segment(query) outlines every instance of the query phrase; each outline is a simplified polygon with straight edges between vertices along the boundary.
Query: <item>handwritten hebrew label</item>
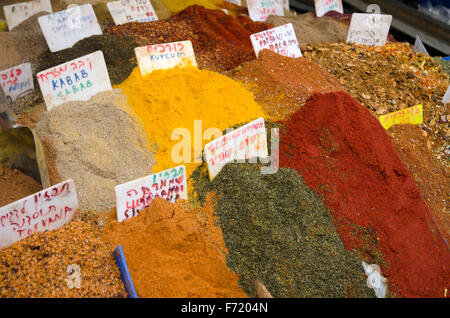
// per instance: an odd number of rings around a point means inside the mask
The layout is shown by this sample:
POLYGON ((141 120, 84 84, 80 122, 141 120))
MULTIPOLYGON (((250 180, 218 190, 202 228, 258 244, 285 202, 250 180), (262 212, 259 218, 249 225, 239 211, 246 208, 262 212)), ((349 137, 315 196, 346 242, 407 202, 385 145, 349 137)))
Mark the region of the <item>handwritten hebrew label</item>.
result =
POLYGON ((50 0, 35 0, 37 1, 24 2, 8 5, 3 7, 4 12, 8 26, 9 31, 35 14, 39 12, 47 12, 52 13, 52 8, 50 0))
POLYGON ((54 67, 44 71, 40 72, 36 75, 48 110, 65 102, 77 100, 84 101, 88 100, 96 94, 103 91, 112 90, 111 84, 102 51, 95 52, 54 67))
POLYGON ((91 4, 85 4, 51 14, 39 17, 38 20, 44 36, 51 52, 56 52, 65 49, 70 48, 80 40, 95 35, 101 35, 102 31, 98 23, 95 13, 91 4))
POLYGON ((265 21, 268 17, 270 15, 284 16, 283 5, 277 0, 247 0, 248 11, 250 18, 254 21, 265 21))
POLYGON ((131 22, 149 22, 159 20, 151 4, 150 0, 120 0, 118 1, 108 2, 107 6, 116 25, 119 25, 131 22))
POLYGON ((392 15, 371 14, 359 13, 353 13, 349 29, 347 40, 348 43, 353 43, 370 46, 381 46, 385 45, 389 31, 392 20, 392 15))
POLYGON ((0 72, 0 81, 2 88, 9 103, 13 102, 18 98, 23 96, 33 91, 34 87, 32 72, 30 63, 26 63, 1 71, 0 72))
POLYGON ((281 55, 295 58, 303 56, 302 55, 295 33, 293 27, 291 23, 287 24, 257 33, 250 36, 253 47, 255 51, 256 56, 258 56, 259 52, 264 49, 268 49, 277 53, 281 55))
POLYGON ((421 104, 415 106, 398 111, 387 114, 379 117, 379 120, 381 124, 386 130, 396 124, 423 124, 423 108, 421 104))
POLYGON ((342 0, 315 0, 315 7, 316 15, 317 17, 321 17, 330 11, 336 11, 340 13, 343 13, 343 9, 342 0))
POLYGON ((135 216, 142 210, 150 205, 151 201, 155 198, 162 198, 173 203, 180 199, 188 199, 186 176, 186 170, 184 164, 176 167, 159 172, 142 178, 118 185, 115 187, 118 222, 120 222, 135 216))
POLYGON ((183 67, 190 65, 197 67, 195 56, 191 41, 182 41, 180 42, 176 42, 153 45, 135 48, 135 52, 141 74, 144 75, 158 69, 168 69, 177 66, 183 67))
POLYGON ((255 158, 257 157, 264 158, 268 156, 266 131, 263 118, 259 118, 221 137, 220 137, 205 145, 204 151, 206 160, 208 165, 209 174, 211 180, 219 173, 225 164, 237 160, 243 160, 255 158))
POLYGON ((0 248, 6 247, 29 236, 35 232, 40 232, 59 228, 70 221, 78 207, 78 202, 74 181, 70 179, 63 182, 0 208, 0 248))

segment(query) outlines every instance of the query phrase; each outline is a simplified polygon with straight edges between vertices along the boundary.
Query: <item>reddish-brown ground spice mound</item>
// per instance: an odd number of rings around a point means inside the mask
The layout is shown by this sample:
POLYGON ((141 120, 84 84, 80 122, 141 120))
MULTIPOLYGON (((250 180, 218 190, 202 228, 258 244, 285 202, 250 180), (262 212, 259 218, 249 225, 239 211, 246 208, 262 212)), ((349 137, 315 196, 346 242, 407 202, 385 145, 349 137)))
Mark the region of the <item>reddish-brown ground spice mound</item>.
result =
POLYGON ((346 248, 350 250, 361 247, 361 238, 351 230, 367 229, 373 233, 371 245, 380 250, 386 264, 382 264, 382 273, 387 276, 390 290, 398 297, 443 297, 450 280, 450 253, 442 238, 433 226, 430 213, 413 179, 399 157, 386 132, 370 112, 349 95, 343 92, 313 95, 302 108, 284 123, 286 130, 281 134, 280 149, 280 166, 296 169, 303 177, 308 186, 322 194, 334 217, 336 226, 346 248))
POLYGON ((213 297, 247 297, 243 290, 238 286, 238 275, 226 266, 226 250, 221 230, 214 220, 212 202, 209 198, 204 208, 193 209, 180 203, 173 204, 158 198, 151 202, 150 207, 140 212, 138 216, 119 223, 115 221, 106 226, 103 237, 114 246, 122 245, 132 279, 139 297, 163 297, 167 298, 178 297, 182 298, 213 297))
POLYGON ((197 5, 193 5, 179 12, 167 19, 144 23, 129 23, 122 25, 108 27, 105 32, 121 36, 128 35, 139 37, 145 45, 189 40, 192 42, 198 66, 205 69, 220 72, 232 69, 242 63, 256 58, 250 39, 250 35, 273 27, 270 23, 254 22, 247 16, 231 16, 220 10, 211 10, 197 5))
POLYGON ((417 125, 395 125, 387 131, 401 158, 416 182, 428 206, 441 233, 448 243, 450 240, 450 223, 449 196, 450 170, 446 169, 436 161, 430 152, 431 145, 425 136, 428 134, 417 125))
POLYGON ((255 94, 255 98, 258 103, 263 106, 265 112, 270 120, 285 120, 301 106, 307 99, 311 95, 315 92, 319 92, 323 93, 344 90, 339 81, 324 68, 314 62, 302 57, 298 58, 293 58, 282 56, 269 50, 263 50, 259 55, 257 60, 245 63, 227 74, 234 79, 242 82, 255 94))
POLYGON ((4 206, 16 201, 43 189, 40 184, 35 180, 16 169, 10 169, 0 163, 0 207, 4 206))

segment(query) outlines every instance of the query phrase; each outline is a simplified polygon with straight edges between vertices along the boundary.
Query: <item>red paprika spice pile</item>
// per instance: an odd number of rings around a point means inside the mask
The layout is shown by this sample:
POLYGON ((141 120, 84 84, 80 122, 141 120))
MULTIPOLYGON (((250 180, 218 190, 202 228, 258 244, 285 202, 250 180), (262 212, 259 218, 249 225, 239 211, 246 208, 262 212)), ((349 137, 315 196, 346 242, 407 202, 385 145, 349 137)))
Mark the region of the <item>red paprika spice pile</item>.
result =
POLYGON ((418 187, 399 157, 386 132, 375 117, 365 108, 349 95, 343 92, 323 94, 314 94, 303 107, 283 123, 286 129, 280 136, 280 166, 296 169, 303 177, 308 186, 322 194, 333 215, 337 230, 348 250, 360 250, 364 244, 370 244, 381 253, 384 261, 381 265, 383 275, 387 277, 390 290, 398 297, 443 297, 445 289, 450 287, 450 252, 432 222, 429 210, 421 196, 418 187), (363 242, 361 232, 373 233, 373 240, 363 242))

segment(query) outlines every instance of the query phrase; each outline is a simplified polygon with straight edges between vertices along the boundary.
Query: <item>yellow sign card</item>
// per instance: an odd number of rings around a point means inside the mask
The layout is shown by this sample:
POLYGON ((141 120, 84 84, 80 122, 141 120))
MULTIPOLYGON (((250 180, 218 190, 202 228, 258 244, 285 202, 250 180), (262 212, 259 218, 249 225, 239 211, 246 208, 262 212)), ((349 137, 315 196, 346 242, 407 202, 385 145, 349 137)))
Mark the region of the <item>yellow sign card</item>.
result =
POLYGON ((387 130, 392 126, 396 124, 423 124, 423 106, 420 104, 415 106, 398 111, 383 115, 378 118, 382 126, 387 130))

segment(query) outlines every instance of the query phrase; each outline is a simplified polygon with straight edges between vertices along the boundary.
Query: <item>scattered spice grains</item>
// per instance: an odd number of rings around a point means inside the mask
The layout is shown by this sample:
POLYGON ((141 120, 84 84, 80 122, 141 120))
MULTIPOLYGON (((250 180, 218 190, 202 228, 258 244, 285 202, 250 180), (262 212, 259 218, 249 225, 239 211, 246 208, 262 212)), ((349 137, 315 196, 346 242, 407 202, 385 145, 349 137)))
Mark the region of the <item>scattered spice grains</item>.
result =
POLYGON ((0 207, 4 206, 16 201, 43 189, 40 184, 32 178, 15 169, 10 169, 0 163, 0 207))
POLYGON ((370 112, 349 95, 343 92, 313 95, 300 110, 283 123, 286 130, 280 133, 280 166, 294 169, 301 173, 307 185, 323 196, 334 217, 335 224, 347 250, 358 249, 366 259, 373 257, 360 249, 365 243, 380 251, 386 264, 380 264, 383 276, 387 277, 391 291, 398 297, 442 297, 450 279, 450 254, 444 241, 433 224, 430 212, 420 193, 419 189, 398 155, 384 128, 370 112))
POLYGON ((122 245, 132 279, 139 297, 190 298, 206 297, 234 298, 247 297, 238 284, 238 276, 226 266, 226 255, 227 251, 224 245, 221 228, 215 224, 213 214, 214 208, 211 200, 202 208, 190 208, 184 200, 173 204, 159 198, 155 198, 148 208, 141 211, 137 216, 119 223, 115 221, 107 224, 103 236, 113 246, 122 245))
POLYGON ((382 47, 369 47, 343 43, 335 43, 333 44, 321 44, 310 46, 303 52, 305 57, 311 59, 324 67, 337 77, 345 89, 349 93, 370 110, 376 116, 399 110, 419 104, 423 104, 424 118, 424 127, 427 131, 432 147, 432 151, 439 162, 446 167, 450 167, 450 139, 448 135, 448 125, 437 125, 442 116, 450 115, 449 108, 444 106, 441 101, 449 84, 448 76, 444 73, 435 60, 422 54, 414 53, 411 45, 407 43, 389 43, 382 47))
POLYGON ((295 170, 282 168, 277 173, 268 175, 261 174, 259 165, 248 164, 227 164, 215 178, 210 182, 208 177, 206 165, 201 166, 193 175, 195 186, 202 201, 209 192, 216 193, 217 202, 216 213, 223 231, 226 245, 229 251, 228 265, 240 275, 240 284, 249 295, 256 297, 255 280, 261 281, 273 297, 374 297, 373 290, 368 288, 361 262, 355 254, 346 251, 333 225, 333 218, 320 197, 306 186, 301 177, 295 170))
POLYGON ((167 19, 144 23, 129 23, 118 26, 110 26, 104 32, 120 36, 128 35, 139 37, 145 45, 190 40, 193 45, 197 63, 200 68, 221 72, 232 69, 243 62, 252 60, 256 58, 250 39, 251 34, 271 28, 271 24, 259 22, 253 22, 248 16, 231 16, 220 10, 211 10, 197 5, 193 5, 167 19))
POLYGON ((242 82, 246 87, 254 93, 256 101, 263 107, 267 119, 272 120, 282 120, 286 119, 293 113, 299 109, 305 102, 309 96, 316 92, 327 92, 340 91, 344 90, 340 84, 326 69, 315 63, 302 57, 298 58, 285 57, 267 49, 260 52, 257 60, 245 63, 237 68, 227 73, 227 75, 235 80, 242 82))
POLYGON ((79 220, 73 220, 58 230, 43 232, 38 232, 21 241, 17 242, 11 246, 0 250, 0 297, 34 298, 87 297, 126 297, 126 292, 120 277, 120 273, 114 258, 111 247, 100 239, 98 231, 90 225, 79 220), (80 269, 80 288, 69 288, 66 280, 70 274, 66 270, 71 263, 77 265, 80 269))

